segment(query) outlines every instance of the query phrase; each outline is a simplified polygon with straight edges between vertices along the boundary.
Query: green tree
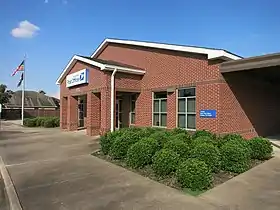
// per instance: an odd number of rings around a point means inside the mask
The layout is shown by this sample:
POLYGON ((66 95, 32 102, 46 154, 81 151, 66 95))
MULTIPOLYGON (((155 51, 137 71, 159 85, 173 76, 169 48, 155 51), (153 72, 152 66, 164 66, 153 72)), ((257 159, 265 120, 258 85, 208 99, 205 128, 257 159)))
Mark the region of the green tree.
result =
POLYGON ((0 104, 8 103, 9 99, 11 96, 11 91, 9 91, 7 90, 7 86, 3 84, 0 84, 0 104))

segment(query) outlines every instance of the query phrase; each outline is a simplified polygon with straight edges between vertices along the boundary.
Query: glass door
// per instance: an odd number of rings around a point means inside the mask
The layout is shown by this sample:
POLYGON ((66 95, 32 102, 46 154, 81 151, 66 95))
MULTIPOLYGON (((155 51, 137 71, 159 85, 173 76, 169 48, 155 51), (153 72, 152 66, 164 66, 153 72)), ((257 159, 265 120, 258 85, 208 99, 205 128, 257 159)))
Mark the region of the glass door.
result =
POLYGON ((81 128, 85 126, 84 120, 86 119, 84 119, 86 116, 86 107, 87 109, 86 101, 86 97, 84 96, 80 96, 78 99, 78 127, 81 128))
POLYGON ((116 130, 120 129, 121 127, 122 129, 122 101, 121 99, 117 99, 116 102, 116 107, 115 105, 116 110, 115 125, 116 130))

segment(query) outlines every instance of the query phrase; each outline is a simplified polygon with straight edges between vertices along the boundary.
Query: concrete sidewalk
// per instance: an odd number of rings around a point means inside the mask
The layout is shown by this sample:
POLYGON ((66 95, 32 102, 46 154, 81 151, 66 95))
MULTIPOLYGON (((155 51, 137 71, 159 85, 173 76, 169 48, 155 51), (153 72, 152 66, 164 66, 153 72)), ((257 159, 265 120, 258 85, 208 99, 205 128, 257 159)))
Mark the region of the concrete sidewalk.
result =
POLYGON ((94 150, 99 147, 97 139, 86 136, 81 132, 62 132, 58 129, 27 129, 6 123, 5 130, 0 132, 0 153, 12 178, 23 209, 32 210, 45 209, 58 210, 65 209, 69 210, 80 209, 86 210, 93 209, 102 210, 129 209, 152 209, 170 209, 179 210, 183 209, 198 210, 232 210, 273 210, 279 209, 280 203, 280 156, 276 157, 233 179, 197 197, 190 196, 146 178, 120 167, 89 155, 94 150))

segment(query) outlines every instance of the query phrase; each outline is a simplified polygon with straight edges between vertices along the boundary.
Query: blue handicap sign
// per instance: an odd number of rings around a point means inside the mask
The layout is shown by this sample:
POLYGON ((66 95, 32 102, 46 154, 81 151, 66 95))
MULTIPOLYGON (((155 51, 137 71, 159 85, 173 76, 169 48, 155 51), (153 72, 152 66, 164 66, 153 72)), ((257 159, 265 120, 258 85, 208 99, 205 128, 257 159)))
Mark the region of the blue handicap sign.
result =
POLYGON ((83 71, 80 75, 80 80, 84 80, 84 73, 83 71))
POLYGON ((216 110, 200 110, 200 117, 203 118, 216 118, 216 110))

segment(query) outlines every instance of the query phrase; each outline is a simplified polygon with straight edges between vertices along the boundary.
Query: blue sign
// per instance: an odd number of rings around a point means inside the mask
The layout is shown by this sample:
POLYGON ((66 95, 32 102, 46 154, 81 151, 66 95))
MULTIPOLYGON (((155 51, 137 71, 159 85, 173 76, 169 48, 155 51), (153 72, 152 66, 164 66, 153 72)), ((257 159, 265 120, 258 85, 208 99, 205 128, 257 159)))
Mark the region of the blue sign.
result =
POLYGON ((66 87, 70 87, 82 84, 88 83, 88 69, 85 69, 81 70, 72 74, 67 75, 66 80, 66 87))
POLYGON ((216 118, 216 110, 200 110, 200 117, 203 118, 216 118))

